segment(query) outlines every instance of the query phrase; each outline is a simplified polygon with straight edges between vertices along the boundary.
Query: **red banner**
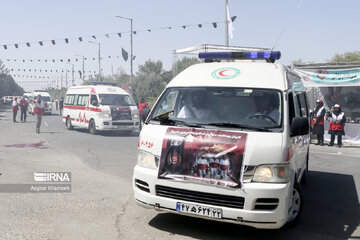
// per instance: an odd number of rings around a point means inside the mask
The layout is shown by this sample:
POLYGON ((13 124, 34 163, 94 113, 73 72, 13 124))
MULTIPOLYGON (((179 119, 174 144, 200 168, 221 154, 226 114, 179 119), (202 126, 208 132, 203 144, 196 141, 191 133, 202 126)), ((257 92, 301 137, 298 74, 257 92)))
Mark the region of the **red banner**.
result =
POLYGON ((240 177, 242 164, 244 156, 247 134, 243 133, 217 130, 185 128, 168 128, 163 143, 158 176, 160 178, 165 178, 193 182, 215 185, 225 187, 241 187, 240 177))

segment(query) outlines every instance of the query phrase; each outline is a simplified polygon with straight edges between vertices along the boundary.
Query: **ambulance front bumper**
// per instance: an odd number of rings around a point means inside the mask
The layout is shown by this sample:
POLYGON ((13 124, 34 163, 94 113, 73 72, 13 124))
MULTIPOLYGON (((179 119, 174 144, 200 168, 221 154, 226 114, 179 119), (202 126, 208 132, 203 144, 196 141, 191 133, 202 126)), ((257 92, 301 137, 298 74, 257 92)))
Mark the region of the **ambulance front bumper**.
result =
POLYGON ((100 122, 99 126, 97 126, 97 130, 105 131, 110 130, 110 131, 119 130, 132 130, 132 131, 140 129, 139 128, 139 121, 134 121, 130 120, 126 121, 117 121, 105 120, 100 122))
POLYGON ((256 228, 273 229, 281 228, 287 222, 291 192, 291 183, 272 184, 270 183, 244 183, 243 189, 238 189, 222 188, 208 185, 166 180, 157 178, 157 170, 145 168, 136 165, 134 169, 133 182, 133 189, 136 202, 140 205, 146 208, 152 208, 156 210, 188 215, 195 217, 210 219, 224 222, 228 222, 251 226, 256 228), (182 191, 193 193, 197 192, 201 194, 205 193, 214 194, 226 197, 238 197, 244 199, 242 207, 238 208, 213 205, 212 202, 206 203, 199 203, 195 197, 191 200, 191 194, 186 196, 186 200, 174 196, 182 191), (177 211, 177 202, 203 206, 204 207, 222 209, 222 214, 221 218, 213 218, 190 214, 177 211), (178 192, 171 193, 167 196, 159 196, 157 191, 160 189, 172 189, 178 192))

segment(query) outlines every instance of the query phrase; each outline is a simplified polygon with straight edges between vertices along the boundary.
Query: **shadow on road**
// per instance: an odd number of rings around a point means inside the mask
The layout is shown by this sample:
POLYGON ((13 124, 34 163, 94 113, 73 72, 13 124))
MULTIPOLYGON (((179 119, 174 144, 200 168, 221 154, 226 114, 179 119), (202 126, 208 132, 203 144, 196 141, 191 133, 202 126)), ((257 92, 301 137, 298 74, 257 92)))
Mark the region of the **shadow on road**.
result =
MULTIPOLYGON (((159 214, 150 221, 149 225, 155 228, 174 234, 187 236, 200 239, 300 239, 322 239, 326 240, 330 238, 335 239, 348 239, 359 225, 360 211, 358 198, 354 180, 352 176, 340 174, 312 171, 309 173, 308 184, 303 186, 305 195, 305 204, 303 213, 297 225, 292 228, 285 228, 278 230, 264 230, 233 224, 224 223, 213 221, 166 213, 159 214)), ((354 236, 351 238, 358 238, 358 236, 354 236)))

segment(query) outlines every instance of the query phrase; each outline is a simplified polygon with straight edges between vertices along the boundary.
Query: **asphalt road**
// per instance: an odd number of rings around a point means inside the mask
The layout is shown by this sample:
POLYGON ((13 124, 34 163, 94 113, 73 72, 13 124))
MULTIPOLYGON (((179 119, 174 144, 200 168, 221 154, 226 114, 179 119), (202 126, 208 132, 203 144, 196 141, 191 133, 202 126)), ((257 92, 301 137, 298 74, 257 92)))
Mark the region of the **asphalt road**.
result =
POLYGON ((360 239, 360 229, 359 225, 360 213, 359 203, 360 191, 360 147, 348 145, 340 149, 332 147, 311 145, 310 168, 308 183, 303 186, 305 197, 305 206, 301 219, 295 227, 278 230, 260 230, 233 224, 222 223, 147 210, 136 205, 133 198, 131 182, 132 171, 136 161, 138 134, 130 136, 103 134, 93 136, 84 130, 67 130, 57 114, 45 117, 46 124, 42 125, 40 134, 35 134, 35 119, 30 115, 26 123, 13 123, 9 110, 0 105, 0 184, 20 184, 33 183, 33 171, 52 172, 71 172, 72 193, 5 193, 0 191, 0 239, 288 239, 360 239))

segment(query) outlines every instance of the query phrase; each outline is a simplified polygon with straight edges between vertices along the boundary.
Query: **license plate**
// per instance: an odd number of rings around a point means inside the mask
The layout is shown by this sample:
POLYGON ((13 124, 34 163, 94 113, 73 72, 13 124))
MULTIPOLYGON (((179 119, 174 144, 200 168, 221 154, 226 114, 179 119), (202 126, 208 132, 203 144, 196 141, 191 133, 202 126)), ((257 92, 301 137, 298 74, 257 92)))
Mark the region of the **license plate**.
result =
POLYGON ((212 218, 222 218, 222 209, 218 208, 207 207, 199 205, 185 203, 181 202, 177 202, 176 209, 179 212, 187 213, 196 215, 205 216, 212 218))

